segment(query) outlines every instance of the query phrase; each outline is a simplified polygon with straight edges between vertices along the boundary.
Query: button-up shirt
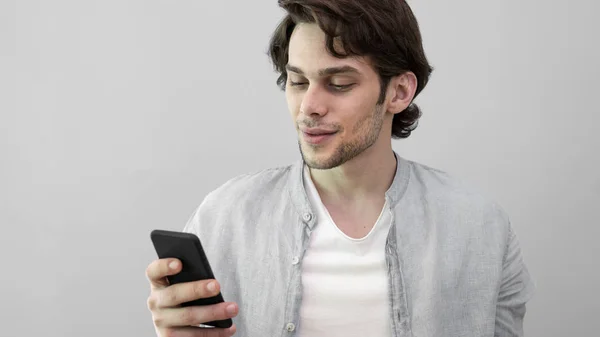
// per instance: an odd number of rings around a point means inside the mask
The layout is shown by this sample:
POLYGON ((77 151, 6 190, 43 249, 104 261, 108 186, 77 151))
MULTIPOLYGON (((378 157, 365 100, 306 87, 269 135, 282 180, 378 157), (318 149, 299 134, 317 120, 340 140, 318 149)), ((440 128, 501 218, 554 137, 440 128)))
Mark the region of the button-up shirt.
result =
MULTIPOLYGON (((406 159, 396 153, 397 167, 393 182, 385 194, 386 204, 390 207, 392 222, 385 245, 392 337, 486 337, 523 336, 523 323, 526 307, 534 292, 534 283, 523 260, 519 243, 507 214, 498 204, 448 173, 406 159)), ((233 319, 239 337, 294 336, 302 327, 299 323, 299 314, 302 303, 302 261, 316 223, 316 213, 309 201, 303 182, 304 161, 300 159, 291 165, 235 176, 207 195, 186 224, 184 231, 196 234, 202 243, 225 300, 237 302, 240 308, 238 316, 233 319)))

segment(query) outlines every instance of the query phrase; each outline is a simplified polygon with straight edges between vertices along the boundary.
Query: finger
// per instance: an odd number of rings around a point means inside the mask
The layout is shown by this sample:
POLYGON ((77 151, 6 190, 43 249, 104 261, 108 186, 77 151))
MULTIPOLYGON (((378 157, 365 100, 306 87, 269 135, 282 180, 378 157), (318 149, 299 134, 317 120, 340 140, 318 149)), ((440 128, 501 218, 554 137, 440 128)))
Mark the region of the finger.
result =
POLYGON ((198 299, 213 297, 219 293, 220 289, 220 284, 215 280, 209 279, 207 280, 202 280, 198 281, 181 283, 172 285, 159 291, 156 298, 158 307, 166 308, 173 307, 186 302, 198 299))
POLYGON ((232 325, 231 327, 226 329, 214 328, 187 327, 179 328, 175 329, 172 335, 176 337, 228 337, 233 336, 236 332, 236 326, 232 325))
POLYGON ((177 274, 181 269, 181 263, 178 259, 172 258, 166 259, 159 259, 155 260, 149 264, 146 270, 146 275, 151 284, 152 288, 162 288, 167 286, 168 282, 166 276, 177 274))
POLYGON ((168 308, 160 310, 153 316, 155 326, 159 327, 177 327, 196 326, 214 321, 222 320, 235 317, 238 313, 238 307, 237 303, 225 302, 220 304, 201 306, 193 306, 178 308, 168 308))

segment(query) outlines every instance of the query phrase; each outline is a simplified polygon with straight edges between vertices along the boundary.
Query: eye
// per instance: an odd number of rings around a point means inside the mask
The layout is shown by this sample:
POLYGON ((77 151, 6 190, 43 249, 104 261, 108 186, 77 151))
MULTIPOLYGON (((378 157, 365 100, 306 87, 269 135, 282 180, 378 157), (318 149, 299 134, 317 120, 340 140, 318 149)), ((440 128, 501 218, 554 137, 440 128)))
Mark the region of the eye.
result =
POLYGON ((352 87, 354 84, 341 85, 331 84, 330 86, 334 88, 335 90, 340 91, 344 91, 352 87))
POLYGON ((290 81, 290 85, 293 86, 300 86, 305 85, 308 83, 302 82, 298 82, 290 81))
MULTIPOLYGON (((354 83, 342 85, 341 85, 330 83, 329 86, 332 90, 340 92, 343 92, 348 90, 356 84, 354 83)), ((308 82, 303 82, 299 81, 297 82, 290 79, 289 85, 293 87, 300 87, 308 85, 308 82)))

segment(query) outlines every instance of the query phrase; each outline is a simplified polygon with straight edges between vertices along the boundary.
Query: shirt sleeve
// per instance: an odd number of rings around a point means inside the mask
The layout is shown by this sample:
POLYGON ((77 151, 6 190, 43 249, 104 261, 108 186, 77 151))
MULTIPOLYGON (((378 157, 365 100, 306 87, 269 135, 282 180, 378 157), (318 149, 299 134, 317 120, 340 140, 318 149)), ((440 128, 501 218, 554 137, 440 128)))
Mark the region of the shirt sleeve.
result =
POLYGON ((502 278, 497 299, 494 337, 523 337, 524 333, 523 324, 526 311, 526 304, 533 296, 535 288, 534 283, 526 265, 523 260, 519 241, 512 228, 509 223, 509 228, 507 244, 507 249, 504 257, 502 278))

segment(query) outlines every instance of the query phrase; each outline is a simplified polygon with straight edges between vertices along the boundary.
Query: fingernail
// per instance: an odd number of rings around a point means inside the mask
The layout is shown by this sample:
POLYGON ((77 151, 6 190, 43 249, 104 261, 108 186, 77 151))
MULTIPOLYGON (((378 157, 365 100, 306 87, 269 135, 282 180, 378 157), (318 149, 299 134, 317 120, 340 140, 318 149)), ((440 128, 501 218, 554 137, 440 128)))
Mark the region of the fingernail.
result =
POLYGON ((236 306, 232 304, 231 304, 226 307, 226 309, 227 313, 231 315, 235 314, 236 310, 236 306))
POLYGON ((207 285, 207 289, 211 292, 215 292, 216 290, 216 283, 213 281, 211 282, 207 285))
POLYGON ((169 268, 173 270, 177 269, 178 265, 178 262, 177 261, 173 261, 169 263, 169 268))

